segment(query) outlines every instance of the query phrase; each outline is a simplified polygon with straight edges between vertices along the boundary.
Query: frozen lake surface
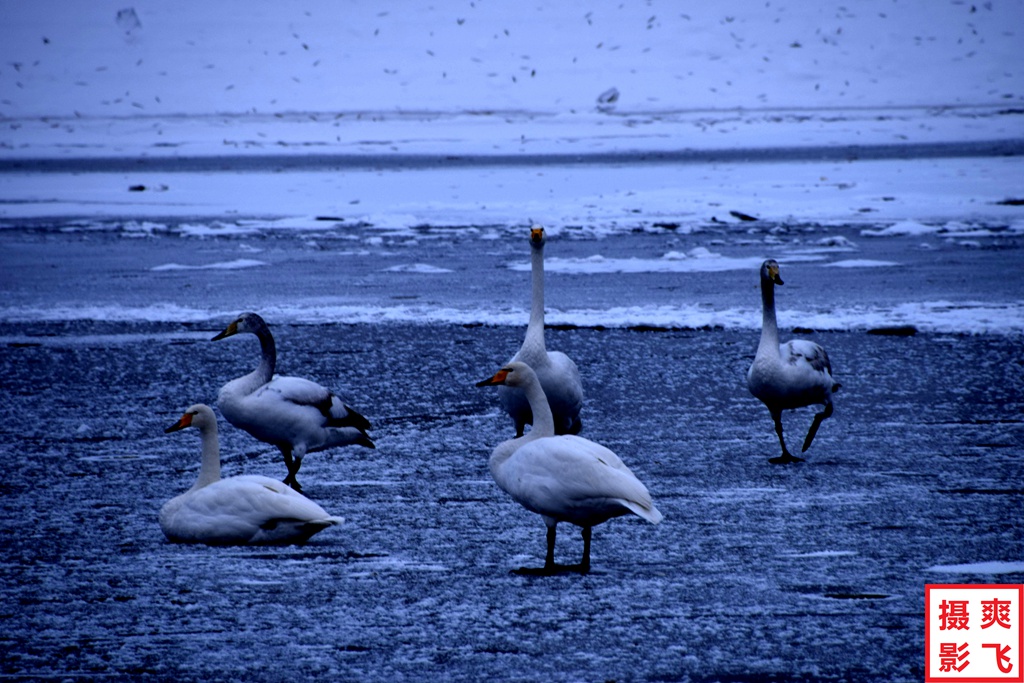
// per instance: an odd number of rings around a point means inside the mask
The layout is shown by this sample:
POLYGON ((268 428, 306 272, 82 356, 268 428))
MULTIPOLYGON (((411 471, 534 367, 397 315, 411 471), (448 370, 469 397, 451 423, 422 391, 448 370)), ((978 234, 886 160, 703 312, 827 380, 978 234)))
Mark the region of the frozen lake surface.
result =
MULTIPOLYGON (((112 221, 10 227, 0 232, 7 297, 0 329, 7 472, 0 501, 2 670, 17 676, 144 676, 182 680, 309 678, 411 680, 429 676, 454 680, 921 680, 925 582, 1020 582, 1024 576, 1020 462, 1024 447, 1024 368, 1021 363, 1021 236, 998 225, 962 227, 970 236, 912 222, 884 237, 863 237, 864 226, 709 224, 687 234, 668 228, 594 235, 563 229, 548 245, 549 346, 575 358, 585 382, 584 435, 614 449, 648 485, 666 520, 656 527, 625 517, 596 528, 592 575, 524 579, 508 571, 543 562, 544 524, 497 489, 486 467, 491 448, 513 431, 491 391, 472 387, 514 354, 526 320, 526 229, 422 226, 392 234, 328 221, 317 230, 265 230, 200 238, 181 228, 112 221), (198 467, 198 438, 194 433, 162 434, 189 403, 214 402, 221 383, 252 369, 259 348, 251 337, 211 343, 208 339, 248 307, 264 312, 277 335, 281 372, 308 376, 343 392, 373 421, 377 451, 353 448, 308 456, 301 475, 306 494, 347 521, 302 547, 272 549, 185 547, 166 543, 155 520, 162 503, 190 485, 198 467), (787 285, 779 290, 781 324, 826 346, 843 387, 803 466, 769 466, 778 446, 767 410, 746 392, 744 376, 757 342, 756 266, 765 254, 780 256, 787 285), (913 337, 866 333, 899 324, 920 329, 913 337)), ((221 421, 225 474, 285 474, 279 454, 221 421)), ((574 528, 560 524, 558 558, 575 561, 582 545, 574 528)), ((809 409, 785 416, 789 439, 799 439, 811 419, 809 409)))
MULTIPOLYGON (((493 393, 472 387, 516 349, 521 328, 407 324, 276 326, 283 367, 343 388, 373 421, 378 450, 352 449, 308 456, 302 475, 306 493, 347 522, 302 547, 271 549, 185 547, 166 543, 155 520, 161 503, 190 484, 199 464, 197 435, 161 433, 189 402, 213 401, 220 382, 249 370, 257 350, 254 340, 210 344, 215 325, 81 322, 0 325, 5 394, 7 469, 2 500, 3 671, 14 676, 125 675, 180 679, 317 677, 406 681, 428 676, 457 680, 714 680, 764 676, 790 680, 921 680, 924 583, 971 581, 1020 582, 1024 564, 971 565, 1024 558, 1020 521, 1023 385, 1019 337, 928 334, 900 338, 853 332, 811 335, 830 350, 843 388, 804 465, 777 468, 766 461, 778 448, 767 411, 746 393, 743 376, 757 339, 748 331, 549 330, 549 346, 568 352, 583 368, 586 391, 584 434, 616 450, 648 485, 666 520, 656 527, 625 517, 595 529, 594 571, 587 577, 523 578, 508 570, 543 562, 543 523, 500 492, 486 469, 490 448, 511 434, 511 422, 498 412, 493 393)), ((222 422, 226 473, 284 474, 279 455, 222 422)), ((558 556, 575 560, 582 546, 574 528, 561 524, 558 556)), ((807 429, 808 411, 786 416, 791 440, 807 429)))

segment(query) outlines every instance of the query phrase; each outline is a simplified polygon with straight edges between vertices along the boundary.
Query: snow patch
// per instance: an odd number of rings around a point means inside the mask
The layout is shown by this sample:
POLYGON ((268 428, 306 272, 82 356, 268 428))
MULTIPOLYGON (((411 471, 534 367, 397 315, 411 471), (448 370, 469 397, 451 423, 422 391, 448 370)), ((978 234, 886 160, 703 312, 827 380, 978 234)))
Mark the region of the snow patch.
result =
MULTIPOLYGON (((702 246, 686 252, 671 251, 658 258, 614 258, 598 255, 576 258, 545 258, 545 272, 583 275, 626 273, 705 273, 759 269, 765 257, 761 256, 747 257, 730 257, 710 251, 702 246)), ((822 260, 823 256, 803 254, 790 256, 785 262, 810 262, 822 260)), ((530 271, 530 263, 515 263, 508 266, 513 271, 530 271)))
POLYGON ((220 262, 197 266, 170 263, 152 267, 150 270, 158 272, 167 271, 202 270, 237 270, 257 267, 269 265, 265 262, 253 259, 237 259, 232 261, 220 262))
POLYGON ((414 264, 402 264, 383 269, 387 272, 405 273, 428 274, 435 274, 452 273, 452 270, 427 264, 418 263, 414 264))
MULTIPOLYGON (((779 325, 784 329, 798 325, 824 331, 864 330, 882 327, 912 326, 923 332, 962 334, 1019 334, 1024 332, 1024 303, 940 302, 906 302, 887 307, 834 308, 827 311, 789 310, 779 314, 779 325)), ((458 308, 427 304, 386 306, 367 304, 338 304, 310 301, 287 306, 269 305, 262 308, 263 315, 282 323, 328 324, 343 320, 351 324, 392 323, 521 326, 528 315, 527 311, 513 308, 499 311, 481 307, 458 308)), ((670 329, 701 329, 710 328, 760 330, 761 311, 753 308, 718 309, 697 304, 616 306, 603 309, 547 309, 547 324, 583 327, 648 327, 670 329)), ((141 306, 115 305, 90 305, 83 303, 63 306, 20 306, 0 307, 0 322, 96 320, 122 322, 201 322, 223 318, 223 311, 188 308, 168 303, 158 303, 141 306)))
POLYGON ((879 229, 865 229, 861 231, 861 236, 872 237, 913 236, 936 234, 943 229, 939 226, 933 226, 925 225, 915 221, 910 220, 897 223, 885 228, 879 229))
POLYGON ((853 268, 891 267, 901 265, 895 262, 865 259, 849 259, 825 264, 826 267, 853 268))
POLYGON ((988 575, 1024 573, 1024 561, 987 561, 983 562, 948 565, 938 565, 927 568, 926 571, 940 573, 975 574, 984 574, 988 575))
POLYGON ((818 551, 817 552, 797 553, 783 554, 779 557, 793 559, 830 558, 855 556, 860 554, 854 551, 818 551))

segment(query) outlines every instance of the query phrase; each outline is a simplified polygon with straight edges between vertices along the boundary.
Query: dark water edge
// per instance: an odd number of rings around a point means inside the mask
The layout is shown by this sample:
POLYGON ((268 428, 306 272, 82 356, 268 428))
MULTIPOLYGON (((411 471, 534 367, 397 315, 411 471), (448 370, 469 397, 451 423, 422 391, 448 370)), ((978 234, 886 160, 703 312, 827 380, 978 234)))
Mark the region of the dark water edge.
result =
MULTIPOLYGON (((884 144, 843 144, 710 149, 683 148, 660 151, 626 151, 571 153, 470 154, 402 153, 374 154, 317 153, 287 154, 262 153, 174 156, 91 156, 58 158, 16 157, 0 158, 0 173, 214 172, 297 171, 336 171, 358 169, 403 169, 410 170, 459 168, 518 167, 539 168, 550 166, 646 164, 773 163, 799 161, 819 162, 825 161, 936 159, 1019 156, 1024 154, 1024 138, 967 141, 884 144)), ((1019 111, 1009 110, 1001 115, 1020 115, 1019 111)))
MULTIPOLYGON (((217 549, 168 545, 155 520, 161 503, 191 485, 198 466, 198 437, 162 432, 193 401, 214 402, 218 386, 254 366, 258 347, 252 338, 213 343, 201 325, 81 323, 0 324, 5 476, 0 484, 0 672, 5 676, 57 678, 415 680, 922 680, 924 583, 1024 581, 1021 573, 993 576, 929 572, 936 565, 1024 559, 1021 462, 1024 451, 1024 353, 1017 337, 919 334, 909 337, 873 336, 858 332, 812 334, 829 351, 843 387, 803 466, 769 466, 777 447, 767 410, 747 394, 743 379, 757 340, 750 331, 548 330, 548 347, 570 353, 585 375, 584 435, 614 449, 649 487, 666 520, 657 526, 620 518, 594 530, 594 573, 585 577, 528 578, 509 575, 509 569, 543 562, 543 523, 500 492, 487 471, 488 452, 512 431, 492 392, 472 387, 515 352, 523 331, 517 328, 408 325, 276 325, 282 372, 310 377, 344 392, 373 422, 377 450, 350 449, 309 455, 300 476, 308 495, 347 521, 302 547, 217 549)), ((279 455, 221 421, 225 476, 246 472, 284 476, 279 455)), ((575 560, 582 546, 574 528, 560 525, 558 559, 575 560)), ((811 417, 808 410, 785 416, 789 438, 797 448, 811 417)))

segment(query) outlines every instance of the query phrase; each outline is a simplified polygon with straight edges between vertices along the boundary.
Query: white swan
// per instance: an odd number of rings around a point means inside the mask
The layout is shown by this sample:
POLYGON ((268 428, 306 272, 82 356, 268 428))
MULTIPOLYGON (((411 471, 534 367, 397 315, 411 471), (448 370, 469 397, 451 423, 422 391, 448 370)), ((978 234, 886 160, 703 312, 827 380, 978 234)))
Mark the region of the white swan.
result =
POLYGON ((781 417, 782 411, 817 404, 824 404, 824 411, 815 415, 803 445, 802 452, 808 449, 822 421, 833 414, 832 394, 842 386, 834 381, 829 358, 824 349, 816 343, 804 340, 792 340, 780 346, 774 299, 775 285, 784 285, 779 273, 779 263, 769 258, 761 265, 760 276, 763 310, 762 332, 755 358, 748 371, 747 379, 750 392, 767 406, 772 416, 782 449, 782 454, 769 462, 779 464, 803 461, 788 451, 783 436, 781 417))
POLYGON ((198 428, 202 439, 202 460, 198 479, 191 489, 167 502, 159 512, 160 527, 171 542, 199 542, 214 545, 245 544, 282 544, 303 542, 319 531, 343 522, 342 518, 330 516, 323 508, 277 480, 257 475, 246 475, 221 479, 216 416, 207 405, 197 404, 190 407, 179 421, 164 431, 170 433, 191 426, 198 428))
POLYGON ((240 333, 252 333, 260 340, 262 356, 258 367, 251 373, 227 383, 220 390, 217 404, 224 416, 231 424, 248 432, 257 439, 276 446, 283 454, 288 473, 284 481, 297 490, 302 490, 295 477, 306 453, 342 446, 355 445, 376 448, 366 432, 371 426, 367 420, 323 386, 302 378, 274 375, 276 363, 276 346, 268 326, 258 314, 244 313, 213 338, 214 342, 240 333))
POLYGON ((498 485, 524 507, 542 516, 547 526, 547 550, 544 568, 538 569, 521 568, 517 573, 532 574, 552 574, 560 571, 589 572, 592 527, 614 517, 633 513, 656 525, 664 517, 653 504, 648 490, 612 451, 596 443, 574 435, 556 435, 551 410, 537 375, 526 363, 512 362, 497 372, 492 378, 479 382, 477 386, 503 385, 522 389, 530 403, 533 415, 533 427, 527 435, 501 443, 494 449, 489 462, 491 473, 498 485), (554 560, 556 526, 561 520, 582 527, 584 546, 581 562, 577 565, 557 565, 554 560))
MULTIPOLYGON (((531 229, 531 275, 532 285, 531 312, 527 330, 523 344, 510 362, 523 362, 529 365, 536 373, 547 397, 553 415, 556 434, 579 434, 582 425, 579 415, 583 400, 583 390, 578 367, 566 354, 557 351, 547 352, 545 344, 544 278, 544 232, 542 226, 534 225, 531 229)), ((504 409, 513 419, 517 436, 523 436, 525 425, 534 423, 530 405, 522 390, 512 387, 499 387, 499 399, 504 409)))

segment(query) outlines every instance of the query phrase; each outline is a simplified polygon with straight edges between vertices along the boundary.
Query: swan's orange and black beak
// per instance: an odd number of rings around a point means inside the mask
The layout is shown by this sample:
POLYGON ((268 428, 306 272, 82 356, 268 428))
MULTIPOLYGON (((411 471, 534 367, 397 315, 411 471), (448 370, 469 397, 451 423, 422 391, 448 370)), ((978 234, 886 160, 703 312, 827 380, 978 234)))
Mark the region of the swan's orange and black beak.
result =
POLYGON ((538 225, 534 225, 531 229, 530 237, 531 243, 536 244, 543 244, 544 240, 544 231, 543 227, 538 225))
POLYGON ((211 341, 215 341, 229 337, 237 334, 238 330, 237 331, 238 320, 236 320, 231 323, 221 332, 211 339, 211 341))
POLYGON ((769 266, 769 275, 773 282, 778 285, 783 285, 784 283, 780 276, 780 271, 778 265, 769 266))
POLYGON ((193 413, 185 413, 178 422, 165 429, 165 433, 171 433, 191 426, 193 418, 193 413))
POLYGON ((493 386, 498 385, 503 385, 509 373, 508 369, 504 368, 500 370, 492 377, 481 381, 476 384, 477 387, 493 386))

